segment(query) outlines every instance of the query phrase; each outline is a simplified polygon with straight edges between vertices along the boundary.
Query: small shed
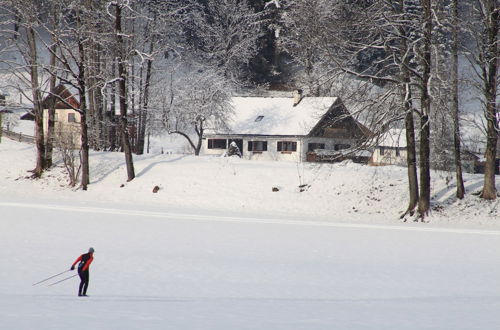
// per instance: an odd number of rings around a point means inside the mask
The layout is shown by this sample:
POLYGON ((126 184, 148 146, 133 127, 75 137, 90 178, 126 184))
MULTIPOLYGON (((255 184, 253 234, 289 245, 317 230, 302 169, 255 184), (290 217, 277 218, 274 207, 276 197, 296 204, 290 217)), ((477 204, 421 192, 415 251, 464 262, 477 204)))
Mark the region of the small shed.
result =
POLYGON ((370 165, 380 166, 387 165, 406 165, 407 153, 407 147, 405 131, 404 129, 389 129, 384 133, 377 137, 375 141, 375 147, 369 162, 370 165))

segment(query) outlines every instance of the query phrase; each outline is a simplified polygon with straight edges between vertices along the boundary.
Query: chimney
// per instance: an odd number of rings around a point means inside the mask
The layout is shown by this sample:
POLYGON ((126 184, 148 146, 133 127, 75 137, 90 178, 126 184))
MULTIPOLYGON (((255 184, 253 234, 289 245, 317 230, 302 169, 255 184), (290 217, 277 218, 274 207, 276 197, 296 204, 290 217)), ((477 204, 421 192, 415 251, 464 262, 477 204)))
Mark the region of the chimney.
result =
POLYGON ((298 89, 294 91, 293 96, 293 101, 294 101, 293 105, 294 107, 298 105, 302 99, 303 97, 303 93, 302 89, 298 89))

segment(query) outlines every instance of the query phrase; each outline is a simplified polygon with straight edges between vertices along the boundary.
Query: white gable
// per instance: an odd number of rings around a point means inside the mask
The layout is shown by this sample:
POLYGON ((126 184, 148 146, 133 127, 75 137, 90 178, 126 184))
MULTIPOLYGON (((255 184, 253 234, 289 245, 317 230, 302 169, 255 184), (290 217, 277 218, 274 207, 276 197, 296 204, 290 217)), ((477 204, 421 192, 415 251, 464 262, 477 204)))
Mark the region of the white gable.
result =
POLYGON ((293 98, 281 97, 233 97, 232 102, 234 109, 234 114, 228 123, 230 133, 235 134, 262 135, 307 135, 338 98, 332 97, 304 97, 297 106, 293 106, 293 98))
POLYGON ((404 148, 407 146, 406 139, 406 134, 404 129, 389 129, 388 131, 384 133, 379 137, 378 136, 378 141, 377 145, 381 147, 393 147, 404 148))

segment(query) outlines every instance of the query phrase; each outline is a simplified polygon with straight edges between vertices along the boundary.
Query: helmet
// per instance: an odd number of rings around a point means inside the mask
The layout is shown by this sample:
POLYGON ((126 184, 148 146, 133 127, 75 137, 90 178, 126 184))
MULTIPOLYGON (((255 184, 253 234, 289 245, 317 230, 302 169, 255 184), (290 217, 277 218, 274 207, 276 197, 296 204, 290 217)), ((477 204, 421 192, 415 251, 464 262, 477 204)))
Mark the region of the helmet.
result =
POLYGON ((90 253, 94 253, 94 248, 92 247, 90 247, 88 252, 90 253))

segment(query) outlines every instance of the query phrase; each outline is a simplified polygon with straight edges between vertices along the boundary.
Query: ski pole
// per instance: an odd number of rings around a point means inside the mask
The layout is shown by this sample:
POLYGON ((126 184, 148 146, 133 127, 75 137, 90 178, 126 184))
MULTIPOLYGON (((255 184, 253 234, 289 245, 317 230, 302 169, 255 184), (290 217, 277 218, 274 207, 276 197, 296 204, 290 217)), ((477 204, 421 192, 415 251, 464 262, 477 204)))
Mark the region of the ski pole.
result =
POLYGON ((72 278, 78 275, 79 274, 75 274, 75 275, 70 276, 58 281, 48 285, 48 286, 52 286, 67 280, 72 278))
POLYGON ((34 286, 38 284, 42 283, 51 279, 58 276, 63 274, 71 270, 67 270, 65 271, 64 271, 55 275, 51 276, 36 283, 32 284, 32 286, 34 286))

